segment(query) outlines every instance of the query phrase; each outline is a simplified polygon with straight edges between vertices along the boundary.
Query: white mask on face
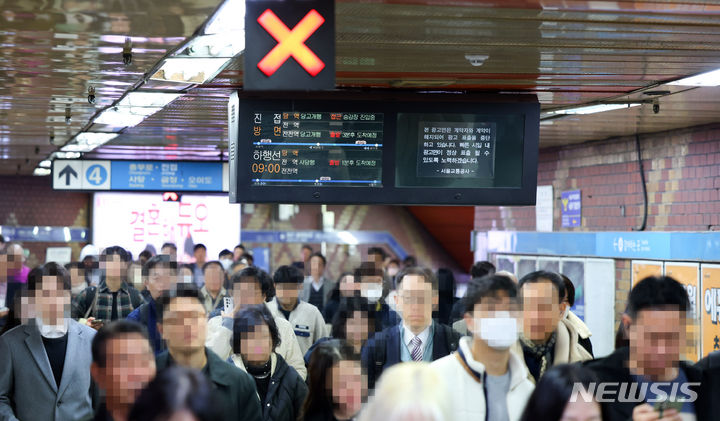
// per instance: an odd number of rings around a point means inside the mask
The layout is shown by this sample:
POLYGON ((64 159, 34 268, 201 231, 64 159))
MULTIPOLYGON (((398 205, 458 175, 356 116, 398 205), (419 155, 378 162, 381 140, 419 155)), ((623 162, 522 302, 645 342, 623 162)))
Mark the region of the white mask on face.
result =
POLYGON ((220 262, 223 268, 226 272, 228 271, 232 264, 232 260, 228 259, 221 259, 220 262))
POLYGON ((73 296, 74 296, 78 295, 88 287, 87 283, 81 283, 76 286, 72 286, 71 288, 71 292, 73 296))
POLYGON ((392 267, 394 268, 389 268, 387 271, 388 276, 392 277, 396 276, 399 271, 398 268, 396 268, 392 267))
POLYGON ((509 312, 503 311, 497 311, 494 317, 488 318, 474 319, 475 330, 473 333, 483 340, 486 341, 491 348, 499 350, 504 350, 510 348, 518 339, 519 335, 518 322, 516 318, 512 317, 509 312))
POLYGON ((365 298, 371 303, 377 302, 382 296, 382 286, 378 284, 362 284, 361 289, 361 295, 365 298))

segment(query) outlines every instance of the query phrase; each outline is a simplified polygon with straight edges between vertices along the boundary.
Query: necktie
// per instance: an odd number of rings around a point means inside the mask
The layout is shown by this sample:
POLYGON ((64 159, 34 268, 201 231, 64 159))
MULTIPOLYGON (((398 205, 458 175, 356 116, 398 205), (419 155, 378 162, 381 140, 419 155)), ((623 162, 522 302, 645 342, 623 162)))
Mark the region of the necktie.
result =
POLYGON ((411 346, 413 347, 411 352, 411 356, 412 360, 417 362, 422 361, 422 356, 423 352, 421 346, 422 342, 420 338, 416 335, 411 341, 411 346))

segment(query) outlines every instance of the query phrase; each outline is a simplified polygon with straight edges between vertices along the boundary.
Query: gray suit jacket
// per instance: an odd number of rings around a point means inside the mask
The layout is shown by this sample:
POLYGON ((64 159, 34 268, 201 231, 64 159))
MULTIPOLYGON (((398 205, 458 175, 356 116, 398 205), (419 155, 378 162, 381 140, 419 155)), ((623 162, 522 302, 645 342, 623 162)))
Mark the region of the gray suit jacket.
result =
POLYGON ((91 344, 95 331, 71 319, 69 323, 66 356, 60 386, 56 385, 55 379, 38 329, 34 322, 16 327, 0 337, 0 420, 44 421, 87 420, 93 417, 90 365, 92 360, 91 351, 91 344))
MULTIPOLYGON (((320 279, 323 279, 323 307, 326 305, 335 286, 336 282, 330 280, 324 276, 320 279)), ((300 295, 300 299, 304 301, 309 302, 310 295, 312 286, 312 278, 308 276, 304 279, 303 289, 300 295)), ((319 310, 323 310, 321 307, 319 310)))

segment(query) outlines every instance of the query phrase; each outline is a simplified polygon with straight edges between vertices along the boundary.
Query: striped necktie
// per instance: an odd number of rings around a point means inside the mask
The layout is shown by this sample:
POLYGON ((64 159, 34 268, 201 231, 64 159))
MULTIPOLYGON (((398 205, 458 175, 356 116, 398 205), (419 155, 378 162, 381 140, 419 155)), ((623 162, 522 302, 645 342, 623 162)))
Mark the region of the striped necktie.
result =
POLYGON ((417 362, 422 361, 423 351, 421 347, 422 343, 422 340, 417 336, 415 336, 411 341, 412 348, 411 355, 412 360, 417 362))

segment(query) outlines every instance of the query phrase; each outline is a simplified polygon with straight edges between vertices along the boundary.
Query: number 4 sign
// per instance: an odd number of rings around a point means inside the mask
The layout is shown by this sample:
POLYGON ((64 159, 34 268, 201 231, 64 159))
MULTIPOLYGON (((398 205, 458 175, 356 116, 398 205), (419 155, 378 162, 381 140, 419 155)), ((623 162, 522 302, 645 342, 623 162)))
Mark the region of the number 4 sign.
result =
POLYGON ((87 190, 110 190, 110 161, 83 161, 82 185, 82 189, 87 190))
POLYGON ((110 161, 88 160, 55 160, 53 163, 53 188, 57 190, 110 190, 111 184, 111 172, 110 161))

